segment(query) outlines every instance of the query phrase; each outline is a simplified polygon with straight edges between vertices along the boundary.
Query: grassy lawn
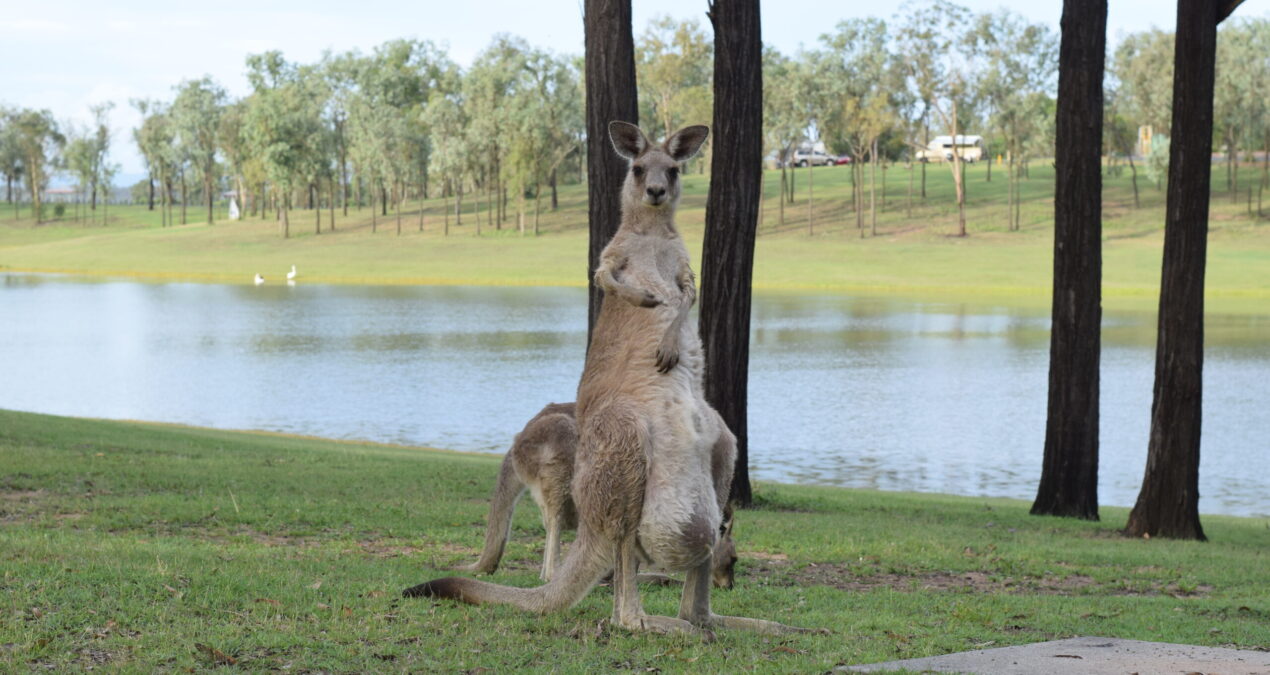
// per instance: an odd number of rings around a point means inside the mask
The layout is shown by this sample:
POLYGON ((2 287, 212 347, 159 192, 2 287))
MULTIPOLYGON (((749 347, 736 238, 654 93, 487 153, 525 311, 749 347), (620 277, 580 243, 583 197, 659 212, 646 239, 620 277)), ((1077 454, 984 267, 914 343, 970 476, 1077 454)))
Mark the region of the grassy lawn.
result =
MULTIPOLYGON (((247 283, 258 271, 272 281, 296 264, 304 281, 347 283, 578 285, 585 283, 586 220, 585 185, 562 186, 559 210, 552 212, 543 198, 539 237, 532 236, 533 202, 527 199, 526 236, 516 229, 516 200, 509 202, 509 218, 501 225, 489 222, 489 203, 470 194, 465 201, 463 226, 452 223, 449 237, 441 235, 446 204, 438 198, 423 203, 424 232, 419 232, 420 204, 411 202, 402 212, 402 235, 397 235, 395 215, 377 217, 375 234, 369 208, 336 214, 335 232, 330 232, 330 211, 322 211, 323 233, 316 236, 313 210, 292 211, 290 240, 282 240, 273 216, 204 224, 205 210, 190 206, 187 225, 160 229, 158 214, 139 207, 114 207, 108 226, 75 224, 69 217, 36 226, 26 210, 16 219, 12 208, 0 205, 0 270, 59 271, 169 279, 247 283)), ((915 195, 910 214, 908 192, 911 176, 918 191, 920 172, 900 165, 884 170, 885 200, 879 187, 877 236, 872 235, 866 197, 865 236, 855 227, 847 167, 815 168, 814 195, 809 207, 807 169, 797 170, 795 203, 786 205, 781 224, 778 171, 768 171, 755 274, 756 288, 898 294, 1046 306, 1052 267, 1052 166, 1037 160, 1022 185, 1021 231, 1006 230, 1006 180, 999 167, 988 180, 986 164, 968 168, 968 238, 952 237, 957 218, 950 172, 944 165, 927 166, 927 200, 915 195)), ((1140 177, 1141 207, 1134 209, 1128 172, 1105 178, 1104 269, 1106 305, 1113 308, 1152 309, 1157 300, 1165 193, 1140 177)), ((1224 170, 1214 169, 1207 286, 1211 312, 1262 313, 1270 296, 1270 194, 1263 218, 1249 213, 1245 193, 1235 202, 1225 191, 1224 170)), ((686 175, 680 222, 691 251, 700 251, 707 176, 686 175)), ((1244 170, 1243 180, 1255 180, 1257 171, 1244 170)))
MULTIPOLYGON (((1270 525, 1266 520, 1205 516, 1209 544, 1121 538, 1126 511, 1106 507, 1102 524, 1029 516, 1024 502, 762 484, 757 489, 762 508, 738 514, 738 589, 714 594, 717 611, 830 629, 833 634, 767 638, 729 631, 711 645, 687 638, 629 634, 607 624, 612 594, 600 587, 574 609, 542 618, 506 608, 459 606, 399 598, 399 591, 474 556, 499 458, 429 450, 131 423, 93 421, 0 411, 0 556, 3 560, 0 669, 166 671, 236 667, 254 671, 568 671, 817 672, 839 664, 906 658, 1086 634, 1270 650, 1270 578, 1265 574, 1270 525)), ((512 585, 534 586, 544 532, 531 504, 517 515, 507 568, 494 577, 512 585)), ((677 589, 646 589, 648 610, 670 614, 677 606, 677 589)))

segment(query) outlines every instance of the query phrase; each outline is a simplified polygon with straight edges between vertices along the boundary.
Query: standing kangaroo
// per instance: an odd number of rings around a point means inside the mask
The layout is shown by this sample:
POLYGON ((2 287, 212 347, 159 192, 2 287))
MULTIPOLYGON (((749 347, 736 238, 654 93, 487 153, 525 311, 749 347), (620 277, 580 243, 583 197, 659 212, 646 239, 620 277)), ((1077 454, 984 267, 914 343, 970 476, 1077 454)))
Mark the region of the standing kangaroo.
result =
MULTIPOLYGON (((493 493, 483 548, 477 562, 455 568, 460 570, 488 574, 496 572, 510 534, 512 516, 518 501, 527 487, 540 510, 546 535, 543 564, 540 576, 544 581, 549 581, 560 559, 562 531, 578 527, 576 509, 570 492, 578 440, 575 403, 551 403, 535 415, 516 436, 502 463, 493 493)), ((733 589, 736 552, 732 536, 732 512, 727 509, 720 531, 720 539, 712 554, 712 580, 717 588, 733 589)), ((640 581, 668 582, 669 577, 640 574, 640 581)))
POLYGON ((712 635, 710 628, 723 627, 775 632, 799 630, 770 621, 715 615, 710 608, 710 568, 735 461, 735 438, 703 397, 703 350, 695 328, 685 322, 697 295, 688 254, 673 221, 680 193, 679 164, 697 154, 709 133, 705 126, 690 126, 654 146, 634 124, 610 122, 610 137, 617 152, 630 162, 622 193, 622 222, 602 254, 594 279, 605 295, 594 329, 578 391, 576 418, 580 436, 571 489, 579 518, 578 536, 549 583, 534 589, 513 588, 467 578, 441 578, 407 589, 402 595, 450 598, 474 604, 499 603, 543 613, 563 609, 577 603, 609 569, 613 569, 614 623, 631 630, 712 635), (666 570, 687 572, 678 618, 645 614, 636 582, 639 562, 648 561, 666 570))

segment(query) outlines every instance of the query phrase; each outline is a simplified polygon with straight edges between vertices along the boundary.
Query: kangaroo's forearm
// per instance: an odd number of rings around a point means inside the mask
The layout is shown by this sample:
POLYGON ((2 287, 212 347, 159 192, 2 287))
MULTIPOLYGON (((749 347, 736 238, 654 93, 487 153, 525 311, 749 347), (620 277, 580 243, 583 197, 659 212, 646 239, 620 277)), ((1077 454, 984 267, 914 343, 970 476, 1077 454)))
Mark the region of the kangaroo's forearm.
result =
POLYGON ((636 306, 643 307, 651 307, 659 304, 655 297, 649 292, 618 280, 614 273, 611 265, 606 262, 599 266, 594 277, 595 285, 602 289, 606 295, 615 295, 636 306))

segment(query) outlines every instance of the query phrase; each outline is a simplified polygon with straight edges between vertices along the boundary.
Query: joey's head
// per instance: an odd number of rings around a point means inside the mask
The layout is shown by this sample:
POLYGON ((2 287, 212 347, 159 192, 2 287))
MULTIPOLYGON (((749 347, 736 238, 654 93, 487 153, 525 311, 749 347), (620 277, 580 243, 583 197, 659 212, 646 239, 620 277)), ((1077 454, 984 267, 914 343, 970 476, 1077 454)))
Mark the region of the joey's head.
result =
POLYGON ((617 153, 630 162, 622 193, 623 213, 633 213, 638 207, 673 211, 681 193, 679 176, 680 164, 698 153, 708 135, 708 127, 700 125, 686 127, 673 134, 661 144, 652 144, 636 125, 614 120, 609 125, 610 138, 617 153))

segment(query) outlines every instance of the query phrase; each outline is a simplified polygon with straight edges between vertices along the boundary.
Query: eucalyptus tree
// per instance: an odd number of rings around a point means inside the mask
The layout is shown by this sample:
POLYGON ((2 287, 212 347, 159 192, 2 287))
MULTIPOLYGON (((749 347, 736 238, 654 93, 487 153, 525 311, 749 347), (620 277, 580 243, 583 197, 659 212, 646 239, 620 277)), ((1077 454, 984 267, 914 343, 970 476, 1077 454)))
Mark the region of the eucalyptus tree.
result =
POLYGON ((245 136, 250 146, 260 159, 267 177, 273 188, 281 219, 282 237, 289 237, 289 213, 291 196, 296 187, 307 186, 322 149, 322 137, 326 130, 321 117, 321 102, 312 69, 287 63, 279 51, 248 56, 248 78, 254 90, 244 121, 245 136))
POLYGON ((1125 526, 1126 535, 1206 540, 1198 512, 1203 385, 1204 331, 1204 285, 1210 197, 1217 25, 1239 5, 1241 0, 1178 0, 1177 11, 1172 126, 1154 384, 1146 465, 1141 489, 1125 526))
POLYGON ((891 61, 887 48, 889 41, 886 22, 875 18, 845 20, 839 23, 834 32, 820 36, 826 54, 823 86, 828 90, 831 99, 826 120, 830 134, 849 149, 854 159, 849 169, 853 172, 853 202, 859 236, 864 237, 862 202, 863 186, 863 168, 860 160, 867 156, 870 164, 870 205, 872 232, 876 236, 876 167, 878 163, 878 139, 893 127, 893 107, 888 96, 888 75, 891 61))
POLYGON ((507 167, 520 196, 518 200, 520 229, 523 235, 525 214, 524 199, 529 183, 533 183, 534 207, 533 233, 538 235, 542 183, 551 181, 555 203, 555 173, 560 164, 581 146, 583 134, 581 110, 579 104, 577 74, 568 60, 558 57, 544 50, 530 49, 524 56, 522 80, 509 104, 513 133, 509 136, 507 160, 507 167))
POLYGON ((217 143, 229 173, 239 205, 240 213, 246 209, 247 205, 245 197, 247 193, 245 178, 246 165, 249 160, 249 145, 245 133, 247 101, 241 100, 225 106, 219 119, 217 133, 217 143))
POLYGON ((978 15, 971 35, 984 62, 975 84, 977 93, 990 112, 989 125, 1003 136, 1008 164, 1007 214, 1009 230, 1019 230, 1019 183, 1023 157, 1033 136, 1039 131, 1036 123, 1043 117, 1039 106, 1044 100, 1042 94, 1053 90, 1058 56, 1055 37, 1046 25, 1031 23, 1016 13, 1002 9, 997 12, 978 15))
POLYGON ((1267 72, 1270 68, 1270 56, 1265 53, 1266 39, 1259 39, 1258 32, 1270 31, 1270 19, 1244 19, 1227 23, 1218 34, 1214 112, 1215 127, 1226 147, 1227 186, 1232 200, 1238 197, 1239 187, 1238 173, 1241 150, 1245 143, 1256 136, 1270 112, 1270 104, 1266 101, 1270 94, 1265 87, 1268 81, 1267 72))
POLYGON ((630 0, 584 0, 584 21, 588 210, 589 235, 587 276, 588 290, 588 346, 603 297, 602 291, 595 286, 593 277, 602 251, 614 234, 620 220, 620 191, 627 169, 612 150, 607 126, 613 119, 637 124, 639 111, 630 0))
POLYGON ((19 214, 18 207, 18 200, 14 200, 14 183, 20 183, 23 174, 22 155, 18 139, 18 134, 15 119, 18 114, 16 110, 0 107, 0 173, 4 176, 6 188, 5 196, 7 201, 15 205, 15 217, 19 214))
MULTIPOLYGON (((219 143, 219 121, 226 99, 226 92, 207 75, 201 79, 186 81, 177 87, 177 93, 171 108, 171 114, 178 141, 196 176, 201 180, 207 208, 207 223, 214 223, 214 205, 215 189, 220 180, 216 159, 219 143)), ((183 206, 188 200, 183 190, 182 198, 183 206)))
MULTIPOLYGON (((910 83, 921 100, 927 104, 954 141, 963 133, 962 124, 973 91, 975 44, 966 30, 971 13, 964 7, 942 0, 931 0, 912 6, 898 31, 898 47, 908 65, 910 83)), ((954 150, 949 164, 955 185, 958 210, 958 236, 966 236, 965 205, 965 189, 961 153, 954 150)))
MULTIPOLYGON (((323 56, 320 66, 330 96, 326 102, 325 115, 331 126, 332 138, 335 154, 336 169, 339 177, 339 199, 344 215, 348 216, 348 203, 350 196, 348 118, 348 108, 357 88, 357 78, 361 56, 356 52, 348 52, 336 55, 326 51, 323 56)), ((332 230, 335 223, 332 219, 332 230)))
POLYGON ((1122 107, 1122 114, 1139 125, 1151 127, 1153 132, 1166 135, 1170 125, 1172 112, 1171 91, 1174 68, 1174 34, 1157 29, 1127 35, 1117 46, 1111 64, 1111 70, 1117 82, 1116 87, 1118 102, 1122 107))
POLYGON ((804 137, 806 122, 798 106, 799 90, 796 77, 798 64, 774 48, 767 47, 763 55, 763 72, 764 138, 768 147, 774 151, 781 170, 781 185, 778 214, 780 227, 785 226, 785 203, 793 201, 793 184, 788 170, 794 148, 804 137))
MULTIPOLYGON (((468 172, 470 156, 467 137, 468 121, 465 101, 457 85, 435 88, 430 94, 428 102, 422 113, 423 120, 431 131, 432 147, 429 159, 430 170, 444 181, 442 192, 444 203, 444 235, 448 236, 450 227, 448 199, 452 193, 455 197, 455 225, 461 227, 463 184, 468 172)), ((457 69, 452 76, 457 79, 457 69)))
POLYGON ((15 133, 15 140, 23 169, 22 174, 29 192, 36 222, 41 222, 43 217, 42 204, 42 194, 58 161, 66 140, 51 112, 47 110, 22 109, 9 119, 15 133))
POLYGON ((62 153, 63 157, 62 169, 77 180, 77 197, 75 207, 74 218, 77 222, 80 217, 80 202, 85 201, 82 197, 91 183, 94 193, 98 179, 97 171, 94 165, 93 138, 89 131, 82 129, 77 129, 72 125, 68 125, 67 134, 67 141, 62 153))
MULTIPOLYGON (((1063 5, 1058 96, 1053 287, 1047 418, 1041 479, 1031 513, 1098 520, 1099 393, 1100 383, 1102 170, 1101 163, 1107 0, 1065 0, 1063 5)), ((1001 20, 997 36, 1018 34, 1001 20)))
POLYGON ((471 67, 464 75, 462 85, 470 117, 470 150, 476 154, 475 158, 486 197, 491 203, 486 217, 499 229, 505 216, 503 205, 507 187, 506 181, 514 172, 514 167, 505 166, 503 160, 511 145, 516 131, 513 102, 521 95, 521 89, 530 85, 523 76, 530 47, 523 39, 507 35, 497 35, 491 45, 478 54, 471 67))
POLYGON ((737 453, 729 499, 745 507, 753 502, 748 470, 747 398, 752 270, 762 189, 763 103, 754 93, 763 91, 763 48, 761 40, 759 2, 710 1, 708 5, 717 52, 712 79, 714 90, 713 132, 715 136, 702 256, 702 277, 699 328, 706 358, 704 387, 707 400, 717 409, 737 439, 737 453))
POLYGON ((142 117, 141 125, 133 130, 133 138, 141 153, 148 171, 149 195, 149 209, 154 209, 154 180, 158 180, 160 196, 161 226, 171 225, 172 195, 177 166, 177 155, 175 145, 175 133, 167 105, 161 102, 147 99, 134 99, 130 102, 142 117))
POLYGON ((710 116, 713 97, 711 82, 713 63, 713 49, 712 42, 696 19, 678 21, 668 15, 652 18, 635 43, 636 68, 642 119, 652 138, 664 138, 674 131, 689 123, 700 123, 710 116))
MULTIPOLYGON (((794 91, 794 102, 810 144, 821 141, 834 109, 833 91, 826 84, 832 76, 831 71, 832 58, 822 51, 802 51, 799 55, 795 66, 789 74, 794 91)), ((814 235, 814 162, 807 161, 808 194, 807 225, 809 235, 814 235)))

